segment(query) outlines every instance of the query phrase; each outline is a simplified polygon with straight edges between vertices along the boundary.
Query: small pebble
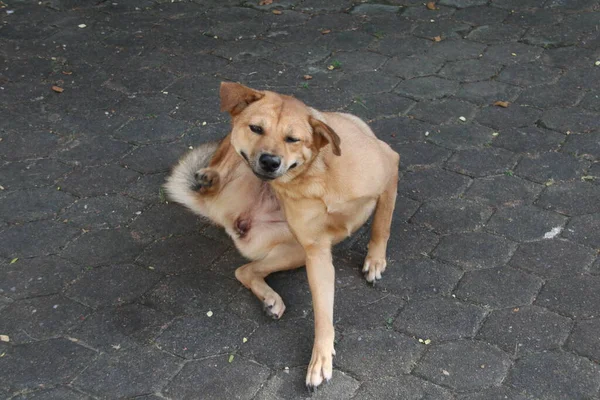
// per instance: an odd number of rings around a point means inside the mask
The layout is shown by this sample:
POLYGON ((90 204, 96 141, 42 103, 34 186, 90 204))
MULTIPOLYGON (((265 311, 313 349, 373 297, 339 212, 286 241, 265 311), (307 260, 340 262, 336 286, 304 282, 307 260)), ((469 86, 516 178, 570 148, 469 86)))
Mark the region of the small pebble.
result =
POLYGON ((464 116, 460 116, 459 119, 460 121, 465 122, 466 122, 466 118, 464 116))

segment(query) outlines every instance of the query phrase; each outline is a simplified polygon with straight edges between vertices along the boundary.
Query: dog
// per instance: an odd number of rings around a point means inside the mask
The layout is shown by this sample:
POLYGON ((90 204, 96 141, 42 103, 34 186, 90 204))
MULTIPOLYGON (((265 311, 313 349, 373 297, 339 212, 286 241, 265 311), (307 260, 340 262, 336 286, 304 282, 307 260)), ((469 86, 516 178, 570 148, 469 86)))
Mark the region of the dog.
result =
POLYGON ((314 310, 315 334, 312 355, 306 378, 306 385, 313 388, 332 378, 332 359, 335 354, 333 316, 334 294, 334 269, 332 261, 332 246, 350 235, 363 225, 373 213, 373 221, 367 256, 362 267, 368 281, 379 279, 386 268, 386 252, 396 198, 400 157, 389 145, 378 139, 366 123, 354 115, 335 112, 321 112, 307 106, 296 98, 269 91, 258 91, 236 83, 222 81, 220 89, 221 110, 230 113, 232 124, 230 142, 235 151, 246 163, 257 178, 269 184, 277 199, 292 234, 298 245, 270 248, 282 258, 260 271, 269 273, 288 268, 287 258, 305 261, 314 310))
POLYGON ((266 313, 274 319, 280 319, 285 310, 285 305, 281 297, 264 280, 266 276, 275 271, 297 268, 303 266, 305 262, 303 249, 293 236, 286 221, 282 210, 270 186, 256 177, 252 171, 232 148, 229 134, 222 141, 203 144, 184 155, 174 167, 163 186, 169 199, 185 206, 196 214, 223 228, 232 239, 239 252, 251 262, 240 267, 235 271, 235 276, 245 287, 249 288, 262 303, 266 313))

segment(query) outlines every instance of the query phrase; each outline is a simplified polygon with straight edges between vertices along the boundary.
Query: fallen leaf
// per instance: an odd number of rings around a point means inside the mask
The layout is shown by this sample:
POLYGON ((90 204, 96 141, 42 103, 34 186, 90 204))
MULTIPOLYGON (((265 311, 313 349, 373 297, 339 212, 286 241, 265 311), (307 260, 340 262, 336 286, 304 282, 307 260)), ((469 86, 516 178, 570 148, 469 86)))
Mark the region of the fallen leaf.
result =
POLYGON ((330 70, 330 71, 335 69, 336 68, 332 65, 330 65, 326 68, 329 70, 330 70))
POLYGON ((231 363, 233 362, 234 358, 234 354, 231 354, 229 357, 228 362, 231 363))
POLYGON ((73 72, 71 71, 62 71, 62 74, 67 75, 72 75, 73 72))
POLYGON ((329 29, 324 29, 320 31, 322 35, 323 33, 324 35, 327 34, 331 33, 331 30, 329 29))
POLYGON ((312 76, 310 75, 304 75, 303 78, 305 80, 311 80, 312 78, 312 76))
POLYGON ((0 186, 0 190, 5 190, 5 189, 1 184, 0 186))
POLYGON ((246 343, 248 340, 245 336, 242 341, 244 343, 246 343))
POLYGON ((596 179, 596 177, 591 175, 585 175, 587 176, 582 176, 581 179, 583 181, 592 181, 596 179))
POLYGON ((521 309, 517 307, 513 309, 513 312, 519 312, 520 310, 521 309))
POLYGON ((505 108, 509 107, 510 103, 506 101, 497 101, 493 104, 496 106, 502 107, 505 108))
POLYGON ((273 0, 262 0, 260 1, 259 2, 259 6, 263 6, 272 4, 273 2, 273 0))
POLYGON ((431 39, 435 42, 439 42, 443 40, 442 39, 441 36, 436 36, 431 39))
POLYGON ((425 345, 429 345, 431 343, 431 339, 426 339, 424 342, 425 345))
POLYGON ((451 374, 446 370, 442 370, 443 375, 448 376, 451 374))
POLYGON ((464 116, 460 116, 459 119, 460 121, 465 122, 466 122, 466 118, 464 116))
POLYGON ((57 86, 52 86, 52 90, 58 93, 61 93, 65 90, 61 87, 57 86))
POLYGON ((79 24, 78 27, 84 29, 82 28, 86 28, 87 25, 85 24, 79 24))
POLYGON ((205 314, 209 317, 212 317, 213 313, 212 311, 209 311, 205 314))
POLYGON ((426 5, 427 9, 432 10, 436 10, 436 6, 435 2, 431 1, 428 1, 426 5))
POLYGON ((9 342, 10 340, 9 336, 7 335, 0 335, 0 341, 5 342, 9 342))
POLYGON ((280 10, 275 9, 271 11, 273 12, 272 13, 276 15, 281 15, 283 12, 280 10))
POLYGON ((16 263, 19 259, 20 258, 13 258, 10 262, 10 264, 12 264, 16 263))

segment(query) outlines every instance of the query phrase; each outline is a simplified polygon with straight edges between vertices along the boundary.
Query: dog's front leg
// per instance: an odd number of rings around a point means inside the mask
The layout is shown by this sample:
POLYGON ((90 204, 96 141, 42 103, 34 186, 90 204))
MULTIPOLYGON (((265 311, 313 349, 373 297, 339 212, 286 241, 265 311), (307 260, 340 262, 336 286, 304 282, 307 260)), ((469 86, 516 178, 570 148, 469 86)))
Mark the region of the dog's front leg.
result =
POLYGON ((323 244, 312 245, 305 247, 306 255, 306 269, 313 302, 315 330, 315 336, 311 360, 307 371, 306 382, 307 387, 316 387, 324 381, 328 381, 332 376, 332 359, 335 354, 334 345, 335 335, 333 321, 335 270, 332 262, 331 243, 323 244))

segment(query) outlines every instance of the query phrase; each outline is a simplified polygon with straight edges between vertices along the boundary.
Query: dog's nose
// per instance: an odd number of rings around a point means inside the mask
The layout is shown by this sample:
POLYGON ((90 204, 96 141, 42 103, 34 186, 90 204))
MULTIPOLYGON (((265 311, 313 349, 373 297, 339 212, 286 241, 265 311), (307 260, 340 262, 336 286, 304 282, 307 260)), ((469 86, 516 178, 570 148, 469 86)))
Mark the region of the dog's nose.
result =
POLYGON ((277 170, 281 164, 281 160, 280 157, 274 155, 268 154, 262 154, 259 158, 259 163, 261 168, 266 172, 273 172, 277 170))

